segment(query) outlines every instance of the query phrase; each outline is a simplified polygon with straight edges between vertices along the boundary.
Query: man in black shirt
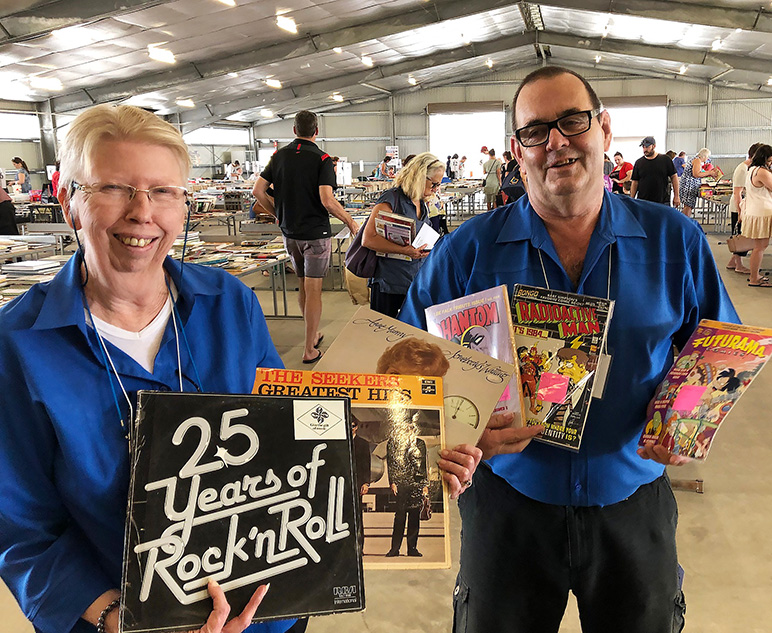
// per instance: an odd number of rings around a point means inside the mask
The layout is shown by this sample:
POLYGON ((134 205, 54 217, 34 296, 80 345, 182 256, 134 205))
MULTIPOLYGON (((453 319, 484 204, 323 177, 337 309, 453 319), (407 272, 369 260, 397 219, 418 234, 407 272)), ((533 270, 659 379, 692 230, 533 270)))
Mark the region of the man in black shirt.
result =
POLYGON ((667 205, 669 204, 669 196, 668 181, 672 182, 673 194, 673 207, 680 207, 679 184, 674 165, 671 159, 665 155, 657 154, 655 139, 648 135, 642 141, 640 145, 643 149, 644 156, 636 161, 633 170, 631 184, 631 196, 667 205))
POLYGON ((302 361, 307 364, 316 362, 323 354, 317 349, 323 337, 318 330, 322 309, 321 293, 323 279, 329 267, 331 244, 330 214, 341 220, 354 235, 358 230, 357 224, 334 197, 333 191, 336 181, 332 158, 321 150, 314 142, 318 133, 317 116, 310 111, 299 111, 295 117, 294 126, 295 140, 275 153, 253 187, 253 193, 262 206, 277 217, 284 239, 285 245, 299 279, 299 306, 305 322, 305 346, 302 361), (272 183, 275 197, 267 196, 267 189, 272 183))

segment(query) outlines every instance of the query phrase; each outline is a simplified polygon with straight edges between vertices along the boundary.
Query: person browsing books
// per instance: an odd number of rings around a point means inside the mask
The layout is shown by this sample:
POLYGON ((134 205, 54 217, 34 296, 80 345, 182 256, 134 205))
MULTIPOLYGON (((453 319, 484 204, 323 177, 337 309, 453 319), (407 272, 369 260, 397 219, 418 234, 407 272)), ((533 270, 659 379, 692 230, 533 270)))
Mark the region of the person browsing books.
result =
MULTIPOLYGON (((117 633, 130 461, 128 431, 134 420, 138 390, 232 393, 250 393, 257 367, 282 367, 254 292, 223 270, 175 261, 166 254, 184 227, 187 200, 188 150, 178 130, 155 115, 137 107, 100 105, 83 112, 69 126, 61 150, 61 176, 58 194, 67 223, 75 230, 78 249, 51 282, 36 285, 0 310, 0 391, 5 395, 0 412, 0 574, 37 632, 50 633, 107 631, 117 633)), ((267 588, 259 587, 243 612, 226 623, 230 608, 221 587, 211 580, 207 588, 215 606, 202 632, 284 633, 296 625, 290 620, 248 626, 267 588)))
POLYGON ((574 71, 549 65, 525 77, 513 99, 514 153, 529 184, 528 198, 470 220, 439 242, 410 288, 400 318, 411 325, 426 327, 424 308, 502 284, 525 284, 615 300, 608 336, 608 377, 598 372, 596 397, 592 400, 580 450, 575 452, 532 441, 541 427, 516 428, 512 416, 493 416, 478 445, 485 455, 468 492, 461 497, 462 537, 460 568, 454 593, 455 620, 466 622, 465 632, 557 633, 571 590, 577 597, 583 632, 666 633, 682 630, 684 606, 678 572, 675 539, 677 508, 664 468, 686 462, 660 446, 637 449, 648 404, 673 361, 672 346, 682 348, 702 317, 735 322, 739 320, 717 271, 708 243, 698 226, 673 209, 604 191, 603 156, 611 141, 611 120, 589 83, 574 71))
POLYGON ((416 235, 422 224, 430 224, 426 201, 432 198, 439 189, 445 168, 444 164, 434 155, 427 152, 416 156, 396 175, 395 187, 382 192, 365 225, 362 241, 364 246, 380 253, 402 255, 404 259, 379 257, 374 276, 368 281, 371 289, 370 308, 388 316, 396 317, 404 300, 408 288, 429 252, 423 243, 414 247, 411 243, 397 244, 379 235, 376 229, 376 219, 383 213, 392 213, 406 218, 414 222, 412 235, 416 235))

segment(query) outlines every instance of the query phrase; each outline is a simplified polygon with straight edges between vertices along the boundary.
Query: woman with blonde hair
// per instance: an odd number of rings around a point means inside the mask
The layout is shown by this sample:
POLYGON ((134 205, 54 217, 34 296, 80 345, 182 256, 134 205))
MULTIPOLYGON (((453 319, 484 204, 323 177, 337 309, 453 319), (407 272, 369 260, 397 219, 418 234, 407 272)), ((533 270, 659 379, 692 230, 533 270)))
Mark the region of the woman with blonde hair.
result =
POLYGON ((700 184, 701 179, 718 173, 718 168, 712 168, 707 170, 703 169, 704 164, 707 163, 711 153, 708 148, 702 148, 697 153, 692 160, 687 160, 679 183, 680 192, 680 197, 683 207, 683 212, 687 217, 691 217, 692 211, 696 203, 696 199, 699 192, 700 184))
MULTIPOLYGON (((5 395, 0 412, 0 574, 37 632, 46 633, 117 633, 122 596, 120 590, 130 464, 128 435, 140 390, 224 393, 250 393, 257 367, 282 367, 254 292, 223 270, 185 263, 169 258, 168 252, 184 225, 187 208, 188 150, 178 130, 155 115, 136 107, 99 105, 84 112, 71 123, 61 149, 61 176, 57 193, 67 222, 75 232, 79 248, 50 282, 35 285, 0 310, 0 391, 5 395)), ((228 621, 230 608, 222 588, 210 577, 208 587, 214 608, 202 631, 209 633, 294 633, 305 629, 305 622, 279 621, 250 625, 267 587, 259 587, 241 614, 228 621)))
POLYGON ((388 316, 396 317, 407 293, 409 286, 429 253, 422 244, 415 247, 407 240, 402 244, 395 243, 376 233, 376 220, 382 212, 392 213, 412 219, 415 223, 415 234, 419 231, 422 225, 430 223, 426 202, 439 190, 445 169, 445 164, 432 154, 427 152, 415 156, 395 177, 395 187, 384 191, 378 200, 366 224, 362 240, 364 246, 380 253, 401 255, 402 258, 379 257, 374 276, 368 281, 371 291, 370 308, 388 316))

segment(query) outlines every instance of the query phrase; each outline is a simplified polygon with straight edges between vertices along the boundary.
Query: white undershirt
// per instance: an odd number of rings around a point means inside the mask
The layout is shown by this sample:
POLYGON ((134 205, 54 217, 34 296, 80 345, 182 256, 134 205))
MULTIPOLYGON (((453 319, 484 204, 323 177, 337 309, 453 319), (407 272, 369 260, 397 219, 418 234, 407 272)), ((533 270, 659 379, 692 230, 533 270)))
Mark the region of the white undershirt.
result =
MULTIPOLYGON (((129 331, 115 326, 95 316, 93 318, 100 335, 128 355, 150 373, 153 373, 155 358, 160 348, 161 341, 172 311, 172 299, 169 295, 166 301, 157 316, 144 328, 138 332, 129 331)), ((86 316, 86 324, 91 325, 87 311, 86 316)), ((172 287, 172 292, 176 293, 172 287)))

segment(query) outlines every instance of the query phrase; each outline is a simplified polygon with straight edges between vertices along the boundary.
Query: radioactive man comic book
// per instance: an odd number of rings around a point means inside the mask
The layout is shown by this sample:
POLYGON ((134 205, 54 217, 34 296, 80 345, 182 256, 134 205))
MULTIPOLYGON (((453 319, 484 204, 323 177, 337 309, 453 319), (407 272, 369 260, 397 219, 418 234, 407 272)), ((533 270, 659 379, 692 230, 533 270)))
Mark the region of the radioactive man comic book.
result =
POLYGON ((441 377, 387 374, 363 374, 275 369, 257 369, 253 392, 260 395, 309 396, 343 396, 351 398, 351 416, 354 435, 354 459, 359 516, 359 538, 365 569, 448 569, 451 563, 450 550, 449 499, 438 464, 444 436, 444 402, 441 377), (420 516, 420 508, 426 504, 432 510, 420 516), (403 537, 407 523, 407 539, 403 537))
POLYGON ((474 349, 506 363, 514 364, 516 370, 504 391, 494 411, 496 413, 512 412, 516 414, 515 426, 522 426, 526 417, 520 389, 521 380, 517 366, 514 362, 514 342, 512 322, 509 318, 509 300, 506 284, 492 288, 429 307, 425 309, 428 332, 468 348, 474 349))
POLYGON ((640 446, 653 442, 663 445, 673 453, 701 460, 706 458, 714 437, 724 419, 772 355, 772 328, 753 327, 707 320, 702 320, 659 387, 652 403, 646 425, 639 441, 640 446))
POLYGON ((575 451, 579 450, 591 402, 594 381, 613 309, 613 300, 518 284, 514 286, 511 306, 516 352, 521 378, 527 426, 542 424, 545 430, 535 439, 549 444, 575 451))

